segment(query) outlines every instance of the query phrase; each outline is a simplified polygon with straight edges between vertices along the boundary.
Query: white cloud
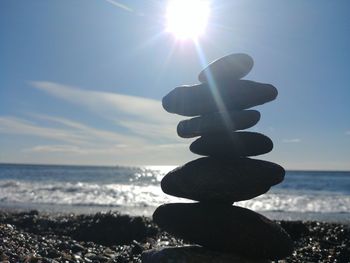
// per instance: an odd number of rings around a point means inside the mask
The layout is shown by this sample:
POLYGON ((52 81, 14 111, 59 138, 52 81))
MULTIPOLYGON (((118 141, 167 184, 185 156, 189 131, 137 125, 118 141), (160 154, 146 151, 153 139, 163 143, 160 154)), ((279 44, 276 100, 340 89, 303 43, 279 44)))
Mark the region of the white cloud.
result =
POLYGON ((76 104, 88 109, 94 113, 102 117, 114 122, 120 126, 127 128, 130 132, 146 138, 177 140, 176 129, 177 123, 184 118, 177 115, 167 113, 162 107, 161 102, 153 99, 139 97, 107 92, 100 92, 80 89, 68 86, 50 82, 38 82, 32 82, 33 86, 51 95, 62 99, 71 103, 76 104))
POLYGON ((346 135, 350 135, 350 130, 348 131, 345 132, 346 135))
POLYGON ((28 149, 24 149, 23 152, 36 152, 51 153, 55 152, 55 153, 59 152, 66 153, 73 153, 84 154, 85 152, 81 150, 78 146, 68 145, 39 145, 28 149))
POLYGON ((297 138, 294 138, 290 139, 282 139, 282 142, 285 143, 297 143, 301 142, 301 139, 297 138))
POLYGON ((156 124, 141 122, 134 121, 130 120, 132 121, 120 121, 119 124, 127 128, 133 132, 134 133, 144 137, 152 138, 153 140, 162 141, 183 141, 183 139, 180 139, 176 133, 176 125, 178 124, 172 125, 164 125, 156 124))
POLYGON ((109 129, 88 125, 82 122, 62 117, 43 114, 27 113, 26 118, 20 118, 12 116, 0 116, 0 132, 16 136, 34 136, 41 139, 35 143, 31 140, 27 140, 28 144, 17 151, 16 161, 53 163, 102 164, 173 164, 180 163, 190 160, 193 156, 188 149, 189 144, 187 140, 179 138, 176 133, 176 125, 182 117, 167 113, 162 109, 161 102, 156 100, 113 93, 85 90, 50 82, 31 82, 34 87, 50 95, 76 105, 83 110, 87 110, 108 123, 109 129))
MULTIPOLYGON (((173 164, 179 164, 191 160, 193 156, 188 149, 188 143, 174 142, 170 140, 166 140, 159 142, 152 138, 148 140, 142 138, 136 135, 126 135, 91 127, 68 119, 53 117, 45 115, 38 115, 32 114, 39 120, 48 120, 48 123, 40 124, 37 122, 29 122, 23 119, 8 117, 0 117, 0 133, 6 133, 14 136, 19 135, 22 137, 29 136, 33 136, 44 139, 44 144, 35 145, 19 149, 15 157, 9 160, 5 158, 1 161, 16 162, 23 162, 67 164, 100 164, 139 165, 160 164, 164 165, 173 164), (63 128, 47 127, 44 125, 61 123, 63 128), (63 142, 63 144, 57 144, 57 142, 63 142)), ((156 133, 155 137, 160 137, 156 133)))
POLYGON ((73 104, 81 105, 102 116, 112 118, 112 117, 123 118, 127 120, 131 117, 140 121, 165 124, 173 123, 177 121, 180 117, 172 114, 166 113, 162 107, 161 102, 157 100, 134 96, 125 95, 116 93, 85 90, 74 87, 59 84, 51 82, 37 81, 31 83, 34 87, 43 91, 52 96, 60 98, 73 104))
POLYGON ((129 7, 121 3, 114 0, 104 0, 115 6, 126 11, 133 12, 133 11, 134 10, 129 7))
POLYGON ((28 135, 60 141, 72 143, 77 145, 99 143, 109 143, 113 142, 134 145, 145 143, 145 140, 135 137, 99 129, 87 126, 86 125, 63 118, 52 117, 45 115, 34 115, 40 118, 50 120, 48 121, 64 124, 64 128, 60 128, 44 127, 44 126, 34 122, 29 122, 23 119, 11 117, 0 117, 0 133, 28 135))
POLYGON ((105 0, 105 1, 122 10, 124 10, 137 15, 140 16, 144 16, 144 14, 142 12, 136 11, 128 6, 119 2, 120 1, 112 0, 105 0))
POLYGON ((38 145, 31 148, 23 149, 22 151, 24 152, 41 153, 66 153, 81 154, 85 155, 106 154, 115 154, 120 153, 120 151, 128 148, 130 146, 121 144, 115 144, 117 145, 108 146, 100 147, 102 146, 90 148, 85 146, 65 145, 38 145))
POLYGON ((23 135, 27 135, 41 137, 54 140, 67 142, 72 143, 79 144, 88 139, 81 134, 72 134, 70 131, 62 129, 57 129, 46 127, 41 127, 35 124, 19 118, 11 117, 0 117, 0 132, 2 133, 23 135))
POLYGON ((108 131, 91 127, 78 122, 74 121, 64 118, 56 117, 40 114, 32 114, 32 116, 42 119, 47 120, 54 123, 58 123, 70 128, 69 132, 75 134, 82 136, 86 138, 85 143, 95 142, 96 140, 101 143, 104 142, 110 143, 111 142, 117 143, 118 142, 125 144, 135 145, 144 143, 146 142, 144 139, 129 135, 125 135, 120 133, 108 131))

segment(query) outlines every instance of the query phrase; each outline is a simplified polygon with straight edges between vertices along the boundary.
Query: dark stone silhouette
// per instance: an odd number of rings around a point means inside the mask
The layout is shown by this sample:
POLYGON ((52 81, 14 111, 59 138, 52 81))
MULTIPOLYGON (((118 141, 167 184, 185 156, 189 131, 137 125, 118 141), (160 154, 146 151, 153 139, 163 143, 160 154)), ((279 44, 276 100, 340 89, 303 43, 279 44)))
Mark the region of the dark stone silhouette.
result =
POLYGON ((154 221, 162 228, 175 235, 213 250, 231 253, 234 251, 238 254, 254 258, 271 259, 277 259, 285 257, 292 253, 292 242, 287 233, 278 225, 261 215, 250 210, 241 207, 216 204, 200 203, 175 203, 171 204, 166 204, 158 207, 153 216, 154 221))
POLYGON ((274 100, 278 93, 276 88, 270 84, 266 84, 245 80, 215 82, 215 86, 205 83, 195 85, 178 87, 173 90, 163 98, 162 102, 164 109, 171 113, 174 113, 186 116, 195 116, 213 113, 218 111, 239 110, 247 109, 274 100))
POLYGON ((204 69, 199 73, 198 79, 201 83, 206 82, 210 82, 209 79, 211 76, 214 81, 220 81, 224 79, 229 80, 235 80, 240 79, 247 75, 251 70, 254 64, 253 59, 249 55, 245 54, 231 54, 218 59, 210 64, 204 69))
POLYGON ((246 110, 242 111, 218 112, 206 115, 193 118, 186 120, 180 121, 177 127, 177 132, 180 137, 187 138, 217 133, 230 133, 233 131, 247 129, 255 125, 260 119, 260 113, 255 110, 246 110))
POLYGON ((198 246, 185 246, 181 247, 171 247, 151 250, 146 253, 142 254, 142 263, 149 263, 160 262, 164 263, 168 262, 177 263, 179 262, 184 263, 240 263, 268 263, 271 261, 265 260, 258 260, 254 259, 248 260, 240 256, 236 255, 222 253, 205 249, 198 246))
POLYGON ((205 157, 190 162, 170 172, 162 179, 161 184, 163 192, 174 196, 186 198, 198 201, 203 201, 221 203, 232 203, 238 201, 251 199, 268 191, 270 187, 283 181, 285 170, 280 166, 270 162, 245 158, 234 159, 225 161, 210 157, 205 157))
MULTIPOLYGON (((247 111, 243 110, 274 100, 278 93, 274 86, 247 80, 239 80, 250 72, 254 62, 250 56, 243 54, 234 54, 218 59, 212 63, 200 73, 199 78, 201 84, 176 88, 163 98, 163 108, 169 112, 187 116, 200 116, 179 122, 177 129, 179 135, 187 138, 201 136, 191 144, 190 149, 194 153, 207 156, 190 162, 168 173, 161 182, 162 190, 170 195, 192 199, 201 202, 189 204, 184 203, 168 204, 159 207, 153 215, 153 219, 163 230, 214 251, 219 251, 248 259, 275 260, 283 258, 291 254, 293 249, 293 242, 287 233, 277 224, 263 216, 248 209, 232 206, 232 202, 250 199, 265 193, 274 185, 280 183, 284 178, 285 171, 282 167, 274 163, 246 158, 246 157, 269 153, 273 147, 271 139, 262 134, 251 132, 234 132, 237 130, 249 128, 256 124, 260 118, 260 113, 253 110, 247 111)), ((145 254, 143 258, 149 262, 171 262, 157 257, 164 254, 153 251, 145 254)), ((184 250, 179 250, 179 257, 174 262, 179 262, 184 250)), ((169 253, 175 253, 174 249, 169 253)))
POLYGON ((222 133, 210 135, 204 135, 199 138, 193 142, 190 146, 190 150, 194 153, 201 155, 208 156, 219 157, 225 159, 235 157, 254 156, 264 154, 269 152, 272 150, 273 146, 271 139, 266 136, 259 133, 249 132, 233 132, 231 133, 222 133))

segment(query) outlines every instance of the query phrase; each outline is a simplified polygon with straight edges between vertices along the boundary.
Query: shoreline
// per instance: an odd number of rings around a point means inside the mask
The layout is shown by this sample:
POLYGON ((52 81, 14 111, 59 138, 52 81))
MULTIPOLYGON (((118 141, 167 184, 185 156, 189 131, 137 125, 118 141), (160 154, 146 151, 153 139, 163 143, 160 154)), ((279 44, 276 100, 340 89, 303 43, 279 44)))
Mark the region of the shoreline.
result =
MULTIPOLYGON (((138 216, 134 217, 114 212, 90 214, 56 213, 55 214, 39 212, 35 210, 18 212, 12 211, 5 211, 0 208, 0 239, 5 240, 1 245, 0 260, 13 262, 29 260, 47 262, 60 262, 64 261, 73 262, 141 262, 141 252, 150 249, 170 246, 189 245, 190 243, 174 237, 162 231, 154 224, 150 218, 138 216)), ((350 225, 346 224, 311 221, 277 221, 291 236, 295 243, 295 253, 281 262, 336 262, 348 262, 350 258, 350 225)))
MULTIPOLYGON (((110 206, 77 206, 69 205, 47 204, 23 203, 6 203, 0 202, 0 211, 13 212, 27 212, 33 210, 39 211, 39 213, 56 215, 59 214, 85 214, 83 215, 95 214, 101 212, 105 213, 110 212, 119 213, 130 216, 142 216, 150 218, 157 207, 155 206, 132 207, 110 206)), ((331 213, 309 212, 296 212, 274 211, 266 211, 252 210, 263 215, 272 220, 287 221, 317 221, 331 223, 337 223, 350 225, 350 213, 331 213)), ((236 206, 240 206, 239 202, 236 206)))
MULTIPOLYGON (((39 166, 58 167, 62 166, 67 167, 71 167, 76 168, 76 167, 99 168, 115 168, 122 167, 126 168, 153 167, 176 167, 181 166, 181 163, 175 164, 166 164, 168 165, 162 164, 143 164, 145 165, 139 164, 129 165, 107 164, 82 164, 60 163, 38 163, 4 162, 0 162, 0 166, 39 166)), ((310 168, 300 169, 292 168, 285 168, 286 172, 323 172, 327 173, 331 172, 336 173, 350 173, 350 168, 348 169, 321 169, 317 168, 310 168)))

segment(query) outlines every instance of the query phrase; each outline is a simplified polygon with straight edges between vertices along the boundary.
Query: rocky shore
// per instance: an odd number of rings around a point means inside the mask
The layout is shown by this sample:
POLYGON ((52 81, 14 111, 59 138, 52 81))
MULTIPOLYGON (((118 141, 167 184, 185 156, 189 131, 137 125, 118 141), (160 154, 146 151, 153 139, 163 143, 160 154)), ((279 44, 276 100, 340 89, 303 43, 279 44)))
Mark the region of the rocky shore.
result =
MULTIPOLYGON (((132 217, 115 213, 100 213, 92 215, 56 214, 41 214, 36 211, 24 212, 8 212, 2 211, 0 215, 0 262, 134 262, 141 262, 141 255, 143 251, 155 248, 190 244, 183 240, 177 239, 159 229, 149 218, 139 217, 132 217)), ((318 222, 286 221, 279 221, 278 223, 286 230, 293 240, 295 245, 295 251, 293 255, 280 262, 350 262, 350 226, 341 224, 318 222)))

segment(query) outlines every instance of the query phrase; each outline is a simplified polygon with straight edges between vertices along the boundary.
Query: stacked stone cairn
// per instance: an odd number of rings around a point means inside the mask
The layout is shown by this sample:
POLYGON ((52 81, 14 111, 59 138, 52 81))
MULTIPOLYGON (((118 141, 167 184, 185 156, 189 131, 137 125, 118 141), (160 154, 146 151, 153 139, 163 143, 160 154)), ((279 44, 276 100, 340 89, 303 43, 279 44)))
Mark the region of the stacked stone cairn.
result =
POLYGON ((273 145, 271 139, 264 135, 256 132, 240 131, 254 126, 260 120, 260 112, 246 109, 274 100, 278 93, 274 86, 241 79, 253 68, 253 59, 245 54, 231 54, 213 62, 199 74, 200 84, 178 87, 163 98, 163 108, 171 113, 194 117, 180 122, 177 128, 178 136, 185 138, 201 136, 190 145, 190 149, 193 153, 205 156, 185 164, 168 173, 161 181, 162 190, 169 195, 199 201, 195 203, 173 203, 159 206, 153 215, 153 219, 163 230, 200 246, 169 248, 148 252, 143 255, 143 262, 268 262, 286 257, 292 253, 293 245, 289 236, 278 224, 255 212, 232 204, 237 201, 248 200, 265 193, 273 186, 283 181, 285 172, 281 166, 267 161, 247 158, 271 152, 273 145))

